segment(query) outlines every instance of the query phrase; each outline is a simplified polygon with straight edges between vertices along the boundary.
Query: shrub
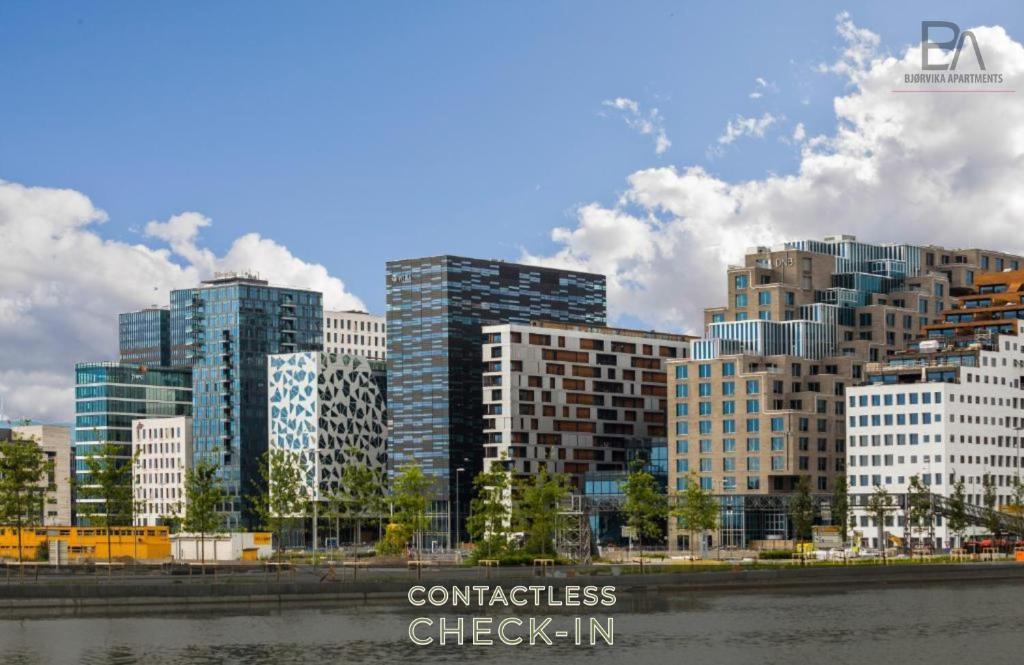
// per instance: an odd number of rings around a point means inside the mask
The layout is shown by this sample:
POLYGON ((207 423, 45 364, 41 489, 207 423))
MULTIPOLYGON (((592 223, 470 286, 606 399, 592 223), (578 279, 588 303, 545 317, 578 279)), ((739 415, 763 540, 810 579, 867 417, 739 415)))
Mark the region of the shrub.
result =
POLYGON ((758 553, 758 558, 765 560, 776 560, 791 559, 796 557, 796 555, 793 551, 787 550, 766 550, 758 553))

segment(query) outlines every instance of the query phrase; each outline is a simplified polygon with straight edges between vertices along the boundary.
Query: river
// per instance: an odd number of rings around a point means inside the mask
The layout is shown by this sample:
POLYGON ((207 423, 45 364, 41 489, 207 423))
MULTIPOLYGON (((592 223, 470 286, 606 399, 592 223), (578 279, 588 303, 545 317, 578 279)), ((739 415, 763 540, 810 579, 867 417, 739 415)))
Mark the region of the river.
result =
POLYGON ((559 640, 552 646, 415 646, 406 634, 411 619, 428 613, 393 603, 341 608, 312 607, 165 615, 68 617, 0 620, 0 652, 4 665, 97 664, 211 664, 442 663, 463 663, 532 665, 686 663, 821 663, 844 664, 1017 662, 1024 654, 1024 585, 957 584, 835 592, 797 593, 690 593, 673 596, 622 596, 606 616, 614 617, 614 645, 578 646, 559 640))

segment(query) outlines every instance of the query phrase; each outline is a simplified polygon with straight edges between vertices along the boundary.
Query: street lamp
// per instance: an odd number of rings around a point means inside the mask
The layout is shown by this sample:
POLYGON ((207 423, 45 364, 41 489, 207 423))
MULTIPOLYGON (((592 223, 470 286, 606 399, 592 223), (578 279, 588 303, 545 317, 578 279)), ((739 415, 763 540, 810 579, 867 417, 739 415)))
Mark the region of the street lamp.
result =
POLYGON ((456 513, 455 520, 456 548, 457 550, 461 539, 460 516, 460 474, 466 470, 462 467, 458 467, 456 470, 456 513))

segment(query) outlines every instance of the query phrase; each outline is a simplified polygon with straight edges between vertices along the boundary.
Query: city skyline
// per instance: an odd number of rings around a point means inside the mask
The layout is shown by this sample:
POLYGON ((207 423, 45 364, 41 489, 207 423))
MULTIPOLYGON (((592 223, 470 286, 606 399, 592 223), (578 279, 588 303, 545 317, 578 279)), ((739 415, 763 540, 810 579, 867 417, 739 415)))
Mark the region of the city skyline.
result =
MULTIPOLYGON (((466 139, 488 151, 487 135, 509 130, 522 144, 463 161, 495 179, 481 184, 447 159, 447 186, 438 186, 437 164, 415 159, 396 181, 417 205, 417 213, 399 212, 378 188, 392 180, 376 158, 340 165, 337 154, 323 163, 302 134, 264 144, 266 160, 239 159, 237 132, 209 144, 209 156, 237 163, 230 180, 253 185, 259 197, 243 196, 221 176, 196 181, 155 122, 178 134, 187 125, 200 137, 224 124, 195 117, 140 116, 138 126, 118 127, 63 115, 48 135, 18 129, 37 116, 38 93, 29 94, 27 72, 63 84, 71 48, 100 71, 113 72, 132 44, 97 48, 98 38, 116 25, 152 30, 133 15, 95 12, 46 28, 30 10, 18 15, 26 30, 0 48, 26 49, 25 37, 51 29, 67 36, 72 47, 34 56, 10 83, 26 93, 0 114, 12 129, 0 141, 0 236, 10 242, 8 283, 0 299, 8 323, 0 329, 0 385, 9 416, 68 422, 72 366, 74 360, 114 358, 117 334, 107 323, 111 315, 166 301, 165 292, 194 284, 218 271, 254 269, 275 284, 322 291, 325 309, 361 309, 384 315, 384 263, 395 258, 450 253, 578 269, 608 275, 609 324, 700 334, 702 309, 723 295, 717 275, 750 245, 850 232, 867 242, 926 242, 1017 251, 1009 231, 1024 208, 1012 186, 1018 179, 1015 95, 893 95, 889 80, 919 68, 920 21, 924 6, 842 8, 838 3, 808 10, 791 26, 754 8, 726 22, 711 9, 644 8, 644 21, 664 10, 666 34, 686 34, 717 61, 682 67, 693 81, 661 63, 642 84, 630 68, 607 60, 595 42, 601 26, 632 19, 598 6, 573 49, 546 36, 540 52, 574 62, 591 55, 613 75, 549 94, 543 151, 521 116, 496 109, 442 120, 425 105, 420 134, 466 139), (79 154, 89 154, 78 136, 93 130, 122 144, 143 145, 139 131, 150 132, 154 156, 167 156, 157 188, 144 168, 130 181, 123 170, 141 158, 131 150, 87 173, 76 160, 41 160, 61 138, 79 154), (245 161, 291 160, 302 151, 328 175, 342 176, 358 166, 383 177, 356 179, 368 188, 343 203, 324 186, 312 193, 286 178, 276 190, 245 161), (729 29, 749 25, 750 43, 725 50, 729 29), (467 209, 455 196, 470 185, 481 198, 467 209), (560 168, 540 167, 531 150, 560 168), (757 61, 743 55, 748 48, 765 55, 757 61), (947 122, 957 122, 963 131, 943 132, 947 122), (371 215, 361 207, 388 200, 371 215), (760 20, 782 32, 753 29, 760 20), (956 224, 968 214, 981 221, 968 225, 956 224), (693 35, 695 25, 707 26, 707 36, 693 35), (416 164, 422 182, 409 183, 416 164), (469 133, 453 131, 461 118, 469 133), (428 182, 439 192, 425 197, 428 182)), ((976 32, 990 70, 1003 70, 1010 88, 1023 62, 1018 11, 927 5, 927 15, 943 14, 976 32)), ((216 80, 230 72, 250 86, 225 97, 204 79, 194 82, 200 103, 260 101, 283 78, 278 69, 261 88, 258 68, 241 67, 198 32, 191 43, 206 50, 216 80)), ((348 73, 327 80, 333 108, 379 109, 383 103, 362 96, 381 91, 379 82, 360 79, 350 93, 337 89, 348 73)), ((315 70, 375 51, 363 39, 324 52, 315 70)), ((510 92, 530 100, 528 69, 499 72, 486 86, 507 84, 510 92)), ((295 107, 253 105, 249 128, 294 117, 295 107)), ((309 128, 333 142, 359 133, 317 115, 309 128)), ((272 13, 262 8, 238 20, 255 35, 266 29, 272 13)), ((168 63, 171 81, 197 75, 194 57, 168 63)), ((117 76, 104 83, 103 109, 124 100, 117 76)), ((143 103, 175 90, 151 84, 138 92, 143 103)), ((299 49, 286 23, 272 43, 299 49)), ((443 68, 424 72, 426 84, 450 80, 443 68)), ((415 140, 408 145, 440 156, 440 146, 415 140)), ((310 91, 317 81, 302 76, 290 90, 310 91)), ((335 19, 375 23, 368 14, 356 12, 335 19)), ((168 54, 158 48, 140 56, 147 65, 168 54)), ((185 25, 167 16, 166 34, 183 31, 185 25)), ((480 62, 493 65, 500 54, 487 47, 480 62)), ((391 53, 388 67, 423 38, 391 53)), ((268 53, 243 49, 265 64, 268 53)), ((426 100, 427 91, 416 85, 414 100, 426 100)), ((324 49, 322 34, 309 40, 324 49)), ((360 142, 359 157, 373 148, 360 142)))

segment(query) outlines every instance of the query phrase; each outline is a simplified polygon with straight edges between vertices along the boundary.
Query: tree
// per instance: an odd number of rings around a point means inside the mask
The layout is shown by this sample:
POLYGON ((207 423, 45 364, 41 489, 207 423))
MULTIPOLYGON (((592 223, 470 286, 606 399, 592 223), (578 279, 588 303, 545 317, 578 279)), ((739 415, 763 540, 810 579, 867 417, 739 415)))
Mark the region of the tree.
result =
POLYGON ((309 502, 309 489, 306 485, 295 453, 281 449, 271 448, 263 454, 260 466, 259 492, 252 500, 253 507, 262 524, 277 537, 278 580, 283 559, 285 529, 294 519, 303 515, 309 502))
MULTIPOLYGON (((802 542, 811 538, 814 515, 814 505, 811 493, 809 476, 804 475, 799 478, 795 492, 790 499, 788 512, 793 525, 795 536, 799 547, 802 542)), ((801 548, 801 560, 803 560, 803 549, 801 548)))
POLYGON ((1024 484, 1018 476, 1012 479, 1012 491, 1010 504, 1007 508, 1007 512, 1015 516, 1014 523, 1015 530, 1018 536, 1024 537, 1024 484))
POLYGON ((892 501, 892 497, 882 486, 875 486, 874 491, 868 502, 868 512, 875 520, 878 527, 879 540, 883 559, 883 565, 887 562, 886 554, 887 546, 884 529, 886 516, 895 508, 892 501))
POLYGON ((997 499, 995 482, 993 474, 985 474, 983 477, 983 501, 985 508, 985 523, 986 527, 993 536, 998 536, 1001 530, 1001 519, 995 503, 997 499))
POLYGON ((845 475, 839 475, 836 481, 833 493, 831 510, 833 523, 840 525, 840 535, 842 544, 844 549, 848 541, 848 533, 850 524, 850 506, 847 479, 845 475))
POLYGON ((107 536, 108 576, 112 568, 112 528, 120 526, 133 526, 137 506, 133 489, 133 476, 134 458, 122 459, 125 446, 111 442, 106 442, 99 446, 98 450, 93 447, 85 458, 87 477, 78 491, 79 497, 91 500, 78 503, 80 515, 84 516, 90 525, 104 527, 107 536))
POLYGON ((517 481, 515 494, 517 498, 513 505, 513 521, 515 528, 525 534, 525 549, 531 553, 545 555, 554 550, 553 542, 561 523, 560 507, 569 492, 567 477, 563 474, 550 474, 543 467, 540 472, 528 478, 517 481))
MULTIPOLYGON (((358 561, 358 546, 361 542, 362 524, 364 519, 380 514, 382 499, 382 480, 379 474, 365 464, 350 463, 343 468, 341 478, 339 513, 342 519, 347 520, 354 527, 353 548, 353 559, 358 561)), ((353 564, 353 580, 357 577, 358 566, 353 564)))
POLYGON ((508 539, 511 517, 509 490, 510 486, 509 473, 499 465, 495 465, 490 471, 482 471, 474 479, 475 496, 470 503, 470 513, 466 523, 470 535, 477 547, 482 549, 488 558, 493 557, 495 553, 504 551, 508 546, 508 539))
POLYGON ((223 523, 217 508, 228 499, 218 472, 218 466, 209 460, 203 459, 187 470, 185 476, 185 514, 183 522, 184 529, 190 533, 198 533, 200 538, 201 563, 205 574, 205 538, 207 533, 215 533, 219 531, 223 523))
MULTIPOLYGON (((23 561, 22 542, 22 532, 24 528, 42 524, 47 494, 51 489, 47 482, 53 466, 35 441, 12 440, 0 442, 0 524, 12 526, 18 530, 18 560, 20 565, 23 561)), ((25 574, 22 566, 21 575, 25 574)))
POLYGON ((963 548, 964 534, 968 525, 968 518, 966 510, 966 501, 964 480, 959 478, 954 482, 953 491, 949 498, 949 513, 947 517, 947 525, 949 530, 956 535, 958 546, 963 548))
POLYGON ((622 509, 627 524, 638 537, 640 548, 640 573, 644 573, 643 539, 646 535, 652 539, 659 537, 663 530, 663 522, 667 514, 666 496, 660 491, 654 476, 643 470, 642 464, 636 464, 621 487, 625 498, 622 509))
POLYGON ((402 467, 395 479, 393 496, 394 508, 394 522, 399 526, 392 537, 404 535, 408 538, 412 538, 417 562, 417 577, 422 574, 420 565, 423 535, 430 525, 428 511, 433 483, 418 464, 412 463, 402 467))
POLYGON ((703 540, 703 533, 717 526, 721 510, 718 502, 711 492, 702 488, 696 475, 691 472, 687 479, 683 493, 674 495, 675 505, 670 512, 671 516, 677 519, 679 526, 690 533, 690 548, 693 553, 698 533, 703 540))
POLYGON ((911 537, 906 544, 909 546, 916 529, 919 533, 926 528, 931 532, 933 516, 929 489, 923 484, 918 476, 914 475, 910 478, 907 491, 907 526, 910 530, 911 537))

